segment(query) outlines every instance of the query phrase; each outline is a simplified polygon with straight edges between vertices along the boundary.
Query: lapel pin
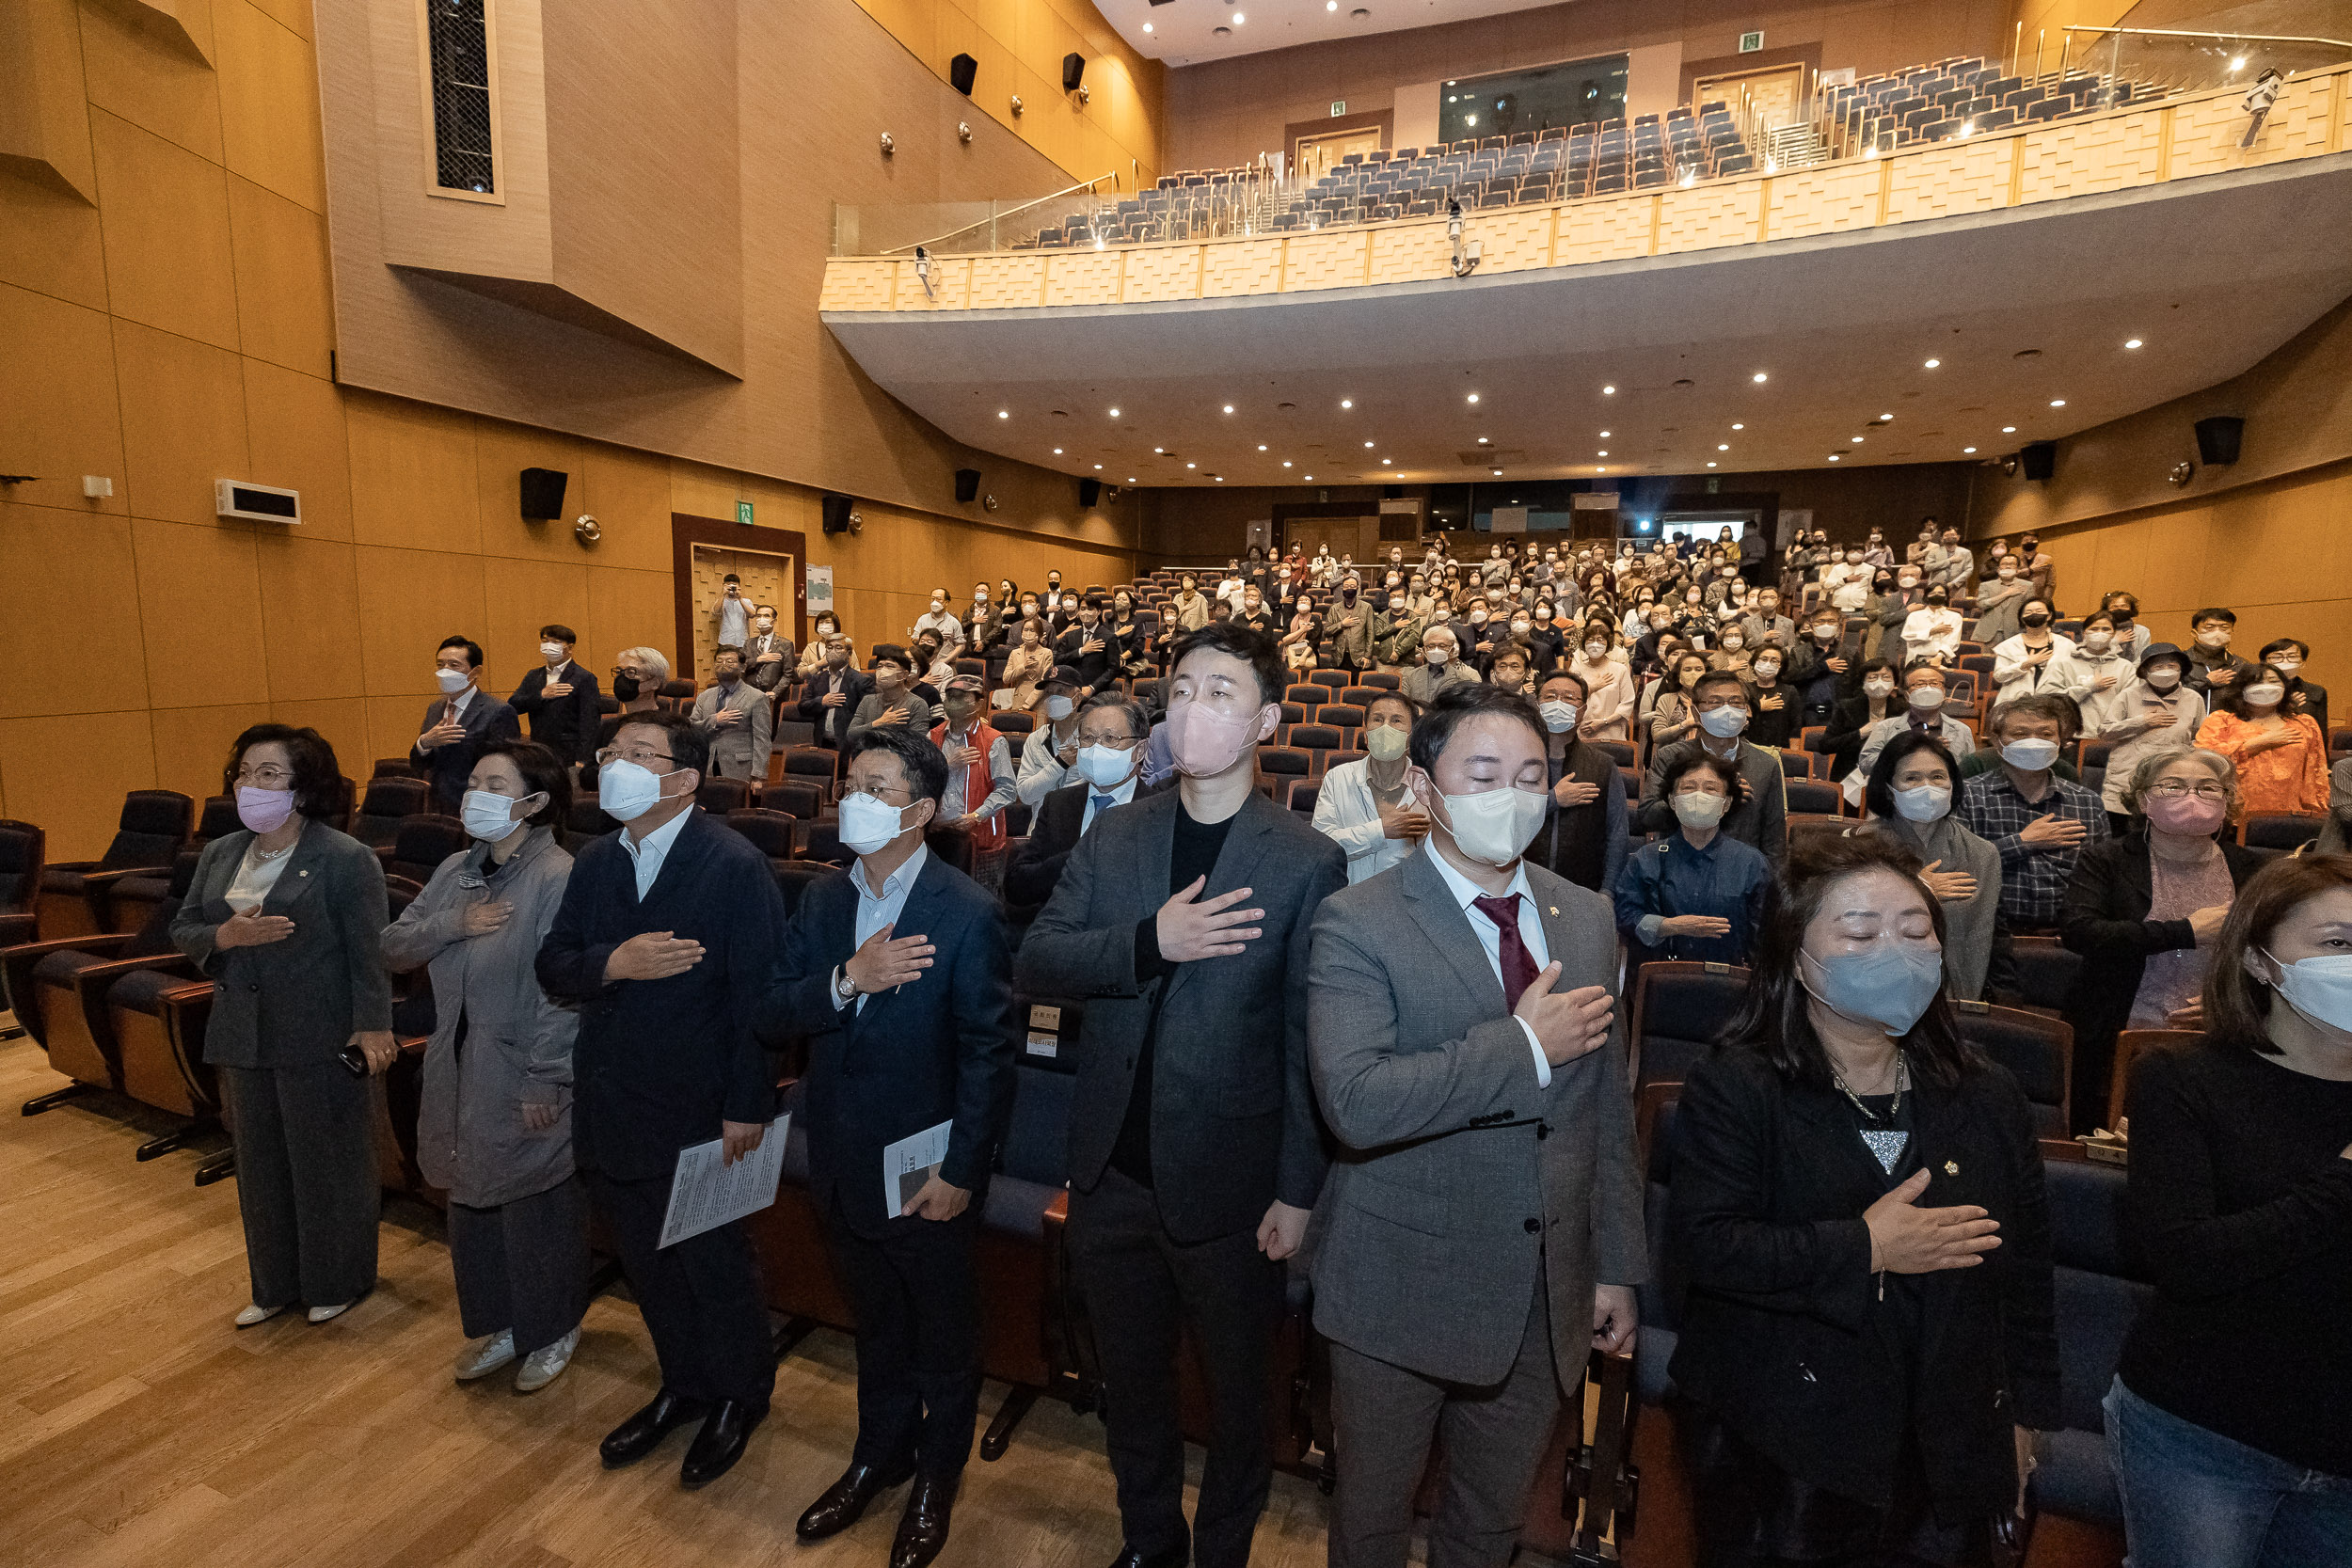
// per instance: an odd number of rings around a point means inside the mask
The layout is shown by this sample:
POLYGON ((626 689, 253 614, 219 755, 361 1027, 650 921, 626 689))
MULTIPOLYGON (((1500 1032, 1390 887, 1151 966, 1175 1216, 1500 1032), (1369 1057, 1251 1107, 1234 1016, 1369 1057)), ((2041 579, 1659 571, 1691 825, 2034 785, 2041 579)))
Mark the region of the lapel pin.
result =
POLYGON ((307 878, 309 873, 307 869, 302 869, 297 872, 298 878, 307 878))
POLYGON ((1553 917, 1559 916, 1559 911, 1557 908, 1548 906, 1548 914, 1553 917))
POLYGON ((1947 1160, 1945 1164, 1944 1170, 1947 1176, 1957 1176, 1960 1172, 1960 1167, 1956 1161, 1947 1160))

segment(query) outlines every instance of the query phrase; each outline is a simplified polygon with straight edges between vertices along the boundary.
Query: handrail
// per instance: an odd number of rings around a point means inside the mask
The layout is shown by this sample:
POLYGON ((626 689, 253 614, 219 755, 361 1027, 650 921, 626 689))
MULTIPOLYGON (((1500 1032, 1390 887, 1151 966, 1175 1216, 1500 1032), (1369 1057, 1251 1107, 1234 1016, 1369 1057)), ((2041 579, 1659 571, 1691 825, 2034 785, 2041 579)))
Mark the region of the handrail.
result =
POLYGON ((2331 38, 2230 33, 2204 31, 2064 24, 2061 30, 2066 33, 2082 32, 2128 36, 2186 38, 2235 42, 2288 42, 2329 45, 2352 52, 2352 41, 2331 38))
POLYGON ((897 247, 879 253, 887 256, 927 247, 986 224, 990 225, 1046 202, 1056 200, 1081 191, 1091 193, 1097 185, 1108 180, 1117 189, 1118 172, 1114 170, 1063 189, 973 221, 921 242, 897 247))

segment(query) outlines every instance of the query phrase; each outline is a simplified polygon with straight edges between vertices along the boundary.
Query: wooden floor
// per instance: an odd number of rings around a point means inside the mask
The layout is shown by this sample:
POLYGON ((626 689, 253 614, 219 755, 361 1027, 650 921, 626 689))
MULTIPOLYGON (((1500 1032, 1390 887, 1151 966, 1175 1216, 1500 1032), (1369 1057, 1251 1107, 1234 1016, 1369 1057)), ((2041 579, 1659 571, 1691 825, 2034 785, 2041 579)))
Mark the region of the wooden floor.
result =
MULTIPOLYGON (((391 1205, 382 1229, 381 1284, 344 1318, 314 1328, 293 1313, 241 1333, 230 1322, 249 1298, 233 1180, 197 1190, 188 1150, 139 1165, 132 1148, 163 1126, 126 1102, 93 1096, 24 1119, 20 1104, 61 1085, 36 1045, 23 1039, 0 1046, 0 1564, 60 1568, 352 1568, 453 1563, 512 1567, 884 1562, 904 1493, 892 1493, 846 1536, 803 1548, 792 1537, 793 1520, 845 1465, 854 1433, 853 1354, 846 1338, 818 1330, 780 1366, 773 1410, 735 1471, 697 1494, 677 1486, 683 1433, 634 1469, 603 1472, 596 1442, 656 1389, 652 1351, 633 1306, 611 1292, 592 1304, 573 1367, 546 1391, 517 1397, 501 1375, 460 1388, 447 1370, 462 1340, 438 1214, 424 1206, 391 1205)), ((1041 1402, 999 1463, 971 1462, 944 1566, 1102 1568, 1121 1546, 1100 1422, 1041 1402)), ((1262 1568, 1320 1568, 1327 1502, 1311 1483, 1278 1473, 1252 1561, 1262 1568)), ((983 1421, 1004 1394, 993 1384, 983 1394, 983 1421)))

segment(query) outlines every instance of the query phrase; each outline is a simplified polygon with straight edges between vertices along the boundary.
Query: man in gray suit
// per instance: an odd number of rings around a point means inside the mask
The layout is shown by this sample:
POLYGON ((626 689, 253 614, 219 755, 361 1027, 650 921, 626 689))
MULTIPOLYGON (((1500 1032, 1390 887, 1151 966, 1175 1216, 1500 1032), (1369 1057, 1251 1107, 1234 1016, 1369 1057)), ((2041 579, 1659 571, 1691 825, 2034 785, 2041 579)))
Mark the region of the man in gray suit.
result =
POLYGON ((1166 731, 1181 786, 1104 811, 1072 849, 1054 895, 1030 927, 1017 957, 1016 988, 1026 994, 1085 998, 1081 1064, 1071 1113, 1069 1242, 1092 1319, 1106 1387, 1107 1436, 1125 1539, 1116 1568, 1242 1568, 1271 1485, 1264 1407, 1270 1346, 1282 1306, 1285 1259, 1299 1248, 1326 1164, 1307 1067, 1307 942, 1316 908, 1346 880, 1341 848, 1254 789, 1254 748, 1279 722, 1285 676, 1272 639, 1230 620, 1191 632, 1177 644, 1166 731), (1189 1542, 1182 1506, 1184 1465, 1176 1390, 1179 1332, 1193 1327, 1213 1399, 1213 1428, 1189 1542))
POLYGON ((1549 790, 1544 725, 1527 700, 1481 684, 1447 690, 1412 730, 1407 784, 1433 825, 1422 849, 1387 872, 1333 895, 1316 916, 1309 974, 1311 1068, 1319 1103, 1341 1146, 1317 1218, 1314 1325, 1330 1341, 1338 1489, 1327 1541, 1332 1568, 1404 1568, 1417 1488, 1434 1434, 1444 1433, 1445 1485, 1430 1532, 1429 1560, 1445 1568, 1501 1567, 1512 1553, 1528 1490, 1565 1396, 1575 1409, 1589 1349, 1622 1350, 1633 1340, 1636 1285, 1645 1277, 1642 1190, 1615 1000, 1616 942, 1609 901, 1520 858, 1545 819, 1549 790))
POLYGON ((695 728, 708 737, 712 771, 718 776, 757 784, 766 781, 771 752, 772 711, 771 695, 743 678, 743 652, 739 646, 721 645, 714 651, 714 684, 698 694, 691 718, 695 728))

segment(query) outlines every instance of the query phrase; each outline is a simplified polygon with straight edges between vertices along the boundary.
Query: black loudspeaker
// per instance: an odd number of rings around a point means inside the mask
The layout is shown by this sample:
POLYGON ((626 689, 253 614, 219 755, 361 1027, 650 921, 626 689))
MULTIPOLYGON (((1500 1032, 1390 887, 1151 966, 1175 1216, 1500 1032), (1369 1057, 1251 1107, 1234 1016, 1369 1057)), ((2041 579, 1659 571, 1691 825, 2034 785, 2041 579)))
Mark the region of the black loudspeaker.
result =
POLYGON ((2205 466, 2227 466, 2234 463, 2239 457, 2244 422, 2242 417, 2216 416, 2196 421, 2194 428, 2201 460, 2205 466))
POLYGON ((853 502, 851 497, 835 493, 824 493, 820 499, 823 532, 829 535, 842 533, 849 530, 853 502))
POLYGON ((2056 442, 2043 441, 2026 444, 2021 448, 2018 454, 2021 470, 2027 480, 2047 481, 2054 477, 2057 451, 2056 442))
POLYGON ((519 496, 520 515, 527 520, 551 520, 563 515, 567 475, 564 471, 532 467, 520 470, 519 496))
POLYGON ((1402 499, 1404 494, 1404 486, 1400 484, 1388 484, 1383 487, 1383 499, 1402 499))
POLYGON ((1081 478, 1078 483, 1078 495, 1081 507, 1092 508, 1097 505, 1102 490, 1102 481, 1090 478, 1081 478))
POLYGON ((1062 62, 1062 87, 1065 92, 1074 91, 1081 86, 1085 66, 1085 59, 1081 54, 1073 52, 1065 55, 1062 62))
POLYGON ((955 496, 959 502, 970 502, 977 497, 981 477, 979 469, 961 468, 955 471, 955 496))
POLYGON ((978 61, 971 55, 960 53, 952 57, 950 64, 950 84, 961 93, 969 97, 973 91, 978 61))

